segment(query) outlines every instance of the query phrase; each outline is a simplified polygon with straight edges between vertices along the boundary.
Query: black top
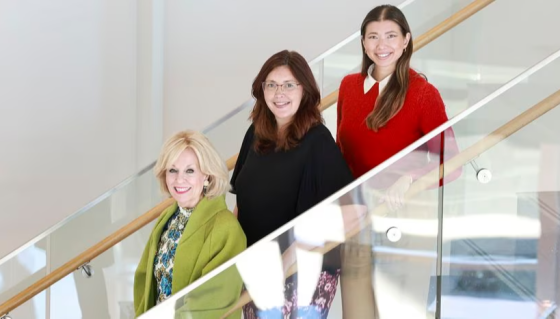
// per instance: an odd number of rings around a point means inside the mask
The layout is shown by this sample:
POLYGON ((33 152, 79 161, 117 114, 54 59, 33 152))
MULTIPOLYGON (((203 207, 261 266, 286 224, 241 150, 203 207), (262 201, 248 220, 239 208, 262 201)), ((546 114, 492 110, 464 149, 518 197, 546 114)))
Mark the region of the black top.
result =
MULTIPOLYGON (((256 153, 254 146, 254 125, 250 127, 245 135, 239 155, 231 181, 232 193, 237 194, 238 219, 247 237, 247 245, 250 246, 353 181, 353 177, 346 163, 330 132, 322 123, 310 129, 296 148, 286 151, 270 151, 266 153, 256 153)), ((280 243, 282 251, 286 248, 286 243, 280 243)))

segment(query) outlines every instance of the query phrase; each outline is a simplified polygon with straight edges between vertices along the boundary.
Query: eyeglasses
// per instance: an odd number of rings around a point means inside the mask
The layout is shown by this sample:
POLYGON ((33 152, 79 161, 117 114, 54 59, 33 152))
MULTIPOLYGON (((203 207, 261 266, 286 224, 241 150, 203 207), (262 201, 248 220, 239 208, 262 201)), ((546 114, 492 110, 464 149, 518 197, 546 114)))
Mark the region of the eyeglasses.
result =
POLYGON ((282 92, 289 92, 294 90, 301 84, 294 82, 286 82, 282 84, 278 84, 274 82, 263 82, 262 85, 264 91, 269 92, 276 92, 279 87, 280 87, 282 92))

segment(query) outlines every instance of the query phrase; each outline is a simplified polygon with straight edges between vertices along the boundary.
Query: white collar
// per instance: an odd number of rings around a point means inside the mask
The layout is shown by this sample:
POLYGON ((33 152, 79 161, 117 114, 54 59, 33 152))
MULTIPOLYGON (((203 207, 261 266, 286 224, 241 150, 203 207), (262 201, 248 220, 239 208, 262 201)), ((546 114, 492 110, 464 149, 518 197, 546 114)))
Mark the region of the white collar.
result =
MULTIPOLYGON (((375 66, 373 63, 368 69, 367 74, 367 76, 364 81, 364 94, 366 94, 377 82, 373 77, 372 75, 371 75, 375 66)), ((387 84, 391 76, 391 75, 386 76, 383 80, 379 82, 379 92, 381 93, 387 84)))

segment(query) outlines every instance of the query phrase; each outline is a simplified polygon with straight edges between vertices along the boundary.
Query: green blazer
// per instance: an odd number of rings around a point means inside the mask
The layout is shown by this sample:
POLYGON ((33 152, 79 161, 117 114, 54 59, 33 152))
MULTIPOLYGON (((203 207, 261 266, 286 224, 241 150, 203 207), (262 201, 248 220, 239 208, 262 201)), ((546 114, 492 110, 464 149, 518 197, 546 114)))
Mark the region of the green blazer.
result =
MULTIPOLYGON (((177 246, 175 255, 172 285, 172 294, 176 293, 241 252, 246 248, 246 237, 236 218, 227 208, 224 195, 210 200, 204 198, 198 203, 189 220, 177 246)), ((189 313, 188 317, 197 318, 216 318, 227 311, 238 300, 242 286, 242 281, 234 265, 225 272, 209 282, 208 285, 204 284, 184 299, 184 305, 179 310, 189 313), (210 294, 196 292, 206 290, 210 286, 214 286, 210 294)), ((167 222, 177 209, 177 202, 166 209, 158 219, 149 239, 137 268, 134 281, 134 306, 137 317, 155 306, 157 291, 154 275, 154 259, 156 255, 161 235, 167 222)), ((240 311, 229 317, 233 318, 240 318, 240 311)))

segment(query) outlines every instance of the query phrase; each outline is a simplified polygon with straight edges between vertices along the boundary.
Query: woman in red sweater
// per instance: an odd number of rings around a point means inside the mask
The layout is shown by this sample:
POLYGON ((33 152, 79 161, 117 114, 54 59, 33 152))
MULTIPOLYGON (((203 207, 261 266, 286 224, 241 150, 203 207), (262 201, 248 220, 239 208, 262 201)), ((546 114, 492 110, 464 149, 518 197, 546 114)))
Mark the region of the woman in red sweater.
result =
MULTIPOLYGON (((383 5, 375 8, 368 13, 361 26, 363 57, 361 73, 351 74, 343 79, 340 87, 337 110, 337 142, 354 176, 359 177, 383 162, 448 120, 442 99, 437 89, 420 74, 410 68, 410 62, 413 50, 413 43, 409 26, 403 13, 396 7, 389 5, 383 5)), ((404 203, 403 195, 408 189, 413 181, 440 163, 428 163, 426 151, 434 154, 437 159, 440 155, 440 142, 434 138, 411 156, 392 165, 390 171, 399 173, 384 172, 376 177, 374 188, 387 189, 385 200, 392 211, 402 207, 404 203)), ((446 155, 456 153, 457 149, 452 131, 448 130, 446 134, 446 155), (454 142, 448 144, 448 137, 454 142)))
MULTIPOLYGON (((366 15, 361 27, 363 57, 361 73, 346 76, 341 83, 337 108, 337 142, 355 178, 360 177, 396 154, 448 120, 443 102, 438 90, 421 75, 410 68, 413 44, 410 28, 403 13, 395 6, 383 5, 375 8, 366 15)), ((437 136, 365 182, 362 190, 375 196, 364 196, 370 209, 376 206, 379 200, 385 202, 396 218, 379 220, 399 226, 416 222, 414 231, 407 230, 402 238, 379 236, 376 240, 378 245, 391 249, 396 245, 387 241, 399 241, 396 247, 404 251, 415 252, 433 251, 436 245, 437 229, 437 192, 427 191, 417 195, 405 205, 404 195, 413 181, 439 166, 442 153, 441 140, 437 136)), ((430 277, 434 269, 429 263, 419 263, 405 255, 391 257, 380 263, 369 262, 369 266, 377 263, 377 273, 392 284, 380 287, 383 292, 390 286, 391 294, 384 294, 379 310, 380 317, 411 318, 426 316, 425 302, 432 299, 430 292, 430 277), (387 305, 399 304, 396 308, 387 305)), ((362 280, 363 284, 355 284, 352 290, 355 298, 345 298, 345 308, 367 308, 371 314, 377 312, 373 297, 373 288, 370 280, 362 280)), ((458 152, 452 130, 446 130, 445 135, 444 160, 458 152)), ((449 174, 445 181, 456 178, 460 171, 449 174)), ((359 244, 371 244, 371 239, 364 239, 359 244)), ((438 178, 432 182, 434 186, 438 185, 438 178)))

